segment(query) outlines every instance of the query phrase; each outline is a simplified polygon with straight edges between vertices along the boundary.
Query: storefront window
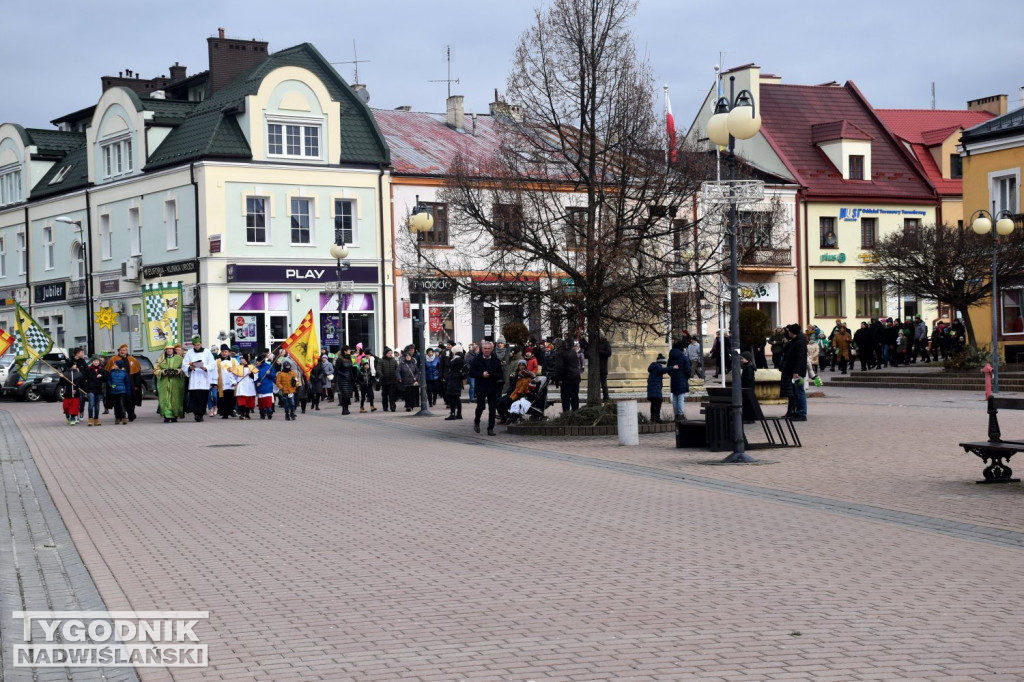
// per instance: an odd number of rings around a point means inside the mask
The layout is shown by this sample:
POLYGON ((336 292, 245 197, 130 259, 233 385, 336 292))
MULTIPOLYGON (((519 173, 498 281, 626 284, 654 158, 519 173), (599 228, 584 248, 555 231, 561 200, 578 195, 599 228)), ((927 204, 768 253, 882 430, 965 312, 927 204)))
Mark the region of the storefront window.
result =
POLYGON ((1002 334, 1020 334, 1024 333, 1024 319, 1022 319, 1022 301, 1024 290, 1020 289, 1002 290, 1002 334))
POLYGON ((814 285, 815 317, 843 317, 842 300, 842 280, 815 280, 814 285))
POLYGON ((876 317, 882 315, 883 297, 883 293, 884 289, 883 282, 879 280, 856 280, 856 317, 876 317))
POLYGON ((436 346, 443 345, 446 340, 454 339, 454 293, 435 293, 427 296, 428 341, 429 345, 436 346))
POLYGON ((343 344, 353 348, 361 342, 364 348, 373 350, 376 355, 381 355, 381 349, 376 347, 374 333, 374 295, 366 293, 341 294, 341 313, 338 312, 339 295, 323 293, 320 296, 320 323, 321 347, 330 352, 336 352, 343 344))

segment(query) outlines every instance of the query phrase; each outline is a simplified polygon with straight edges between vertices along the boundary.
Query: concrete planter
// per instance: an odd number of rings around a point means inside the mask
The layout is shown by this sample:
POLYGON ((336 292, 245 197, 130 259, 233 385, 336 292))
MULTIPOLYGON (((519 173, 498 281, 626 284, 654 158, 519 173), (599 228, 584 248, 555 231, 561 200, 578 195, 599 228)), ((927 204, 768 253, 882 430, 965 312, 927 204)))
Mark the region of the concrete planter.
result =
MULTIPOLYGON (((757 369, 755 372, 755 394, 760 404, 765 405, 787 404, 787 398, 780 398, 781 382, 781 372, 776 369, 757 369)), ((727 379, 727 384, 731 384, 731 375, 727 379)))

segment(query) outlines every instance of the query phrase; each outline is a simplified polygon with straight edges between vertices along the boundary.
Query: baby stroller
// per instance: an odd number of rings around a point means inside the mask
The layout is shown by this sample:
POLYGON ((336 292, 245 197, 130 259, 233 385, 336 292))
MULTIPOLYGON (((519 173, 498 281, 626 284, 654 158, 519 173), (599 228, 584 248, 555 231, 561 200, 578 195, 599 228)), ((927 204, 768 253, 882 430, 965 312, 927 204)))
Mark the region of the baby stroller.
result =
POLYGON ((541 421, 546 420, 545 411, 548 406, 547 399, 549 380, 545 375, 537 375, 531 382, 524 396, 519 399, 510 406, 507 423, 511 424, 526 420, 535 421, 541 421))

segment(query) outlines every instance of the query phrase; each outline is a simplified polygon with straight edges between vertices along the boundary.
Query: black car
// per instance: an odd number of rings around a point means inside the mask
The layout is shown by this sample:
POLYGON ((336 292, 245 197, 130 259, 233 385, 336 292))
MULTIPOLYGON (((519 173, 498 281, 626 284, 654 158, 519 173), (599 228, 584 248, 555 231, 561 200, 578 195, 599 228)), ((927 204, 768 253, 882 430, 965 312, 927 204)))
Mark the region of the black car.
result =
POLYGON ((23 379, 17 371, 11 370, 2 388, 2 394, 4 398, 12 398, 16 400, 35 402, 45 399, 53 401, 57 399, 55 392, 57 383, 53 381, 52 386, 39 383, 44 377, 55 376, 52 369, 38 361, 27 373, 27 377, 23 379))

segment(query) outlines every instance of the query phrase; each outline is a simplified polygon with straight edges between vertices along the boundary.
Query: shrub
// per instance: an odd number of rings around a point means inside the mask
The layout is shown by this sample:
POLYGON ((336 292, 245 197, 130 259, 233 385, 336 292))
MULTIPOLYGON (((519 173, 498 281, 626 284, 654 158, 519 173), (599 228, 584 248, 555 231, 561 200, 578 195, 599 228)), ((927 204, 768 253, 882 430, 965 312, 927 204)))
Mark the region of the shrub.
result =
POLYGON ((741 348, 749 348, 759 345, 763 347, 765 341, 773 330, 769 316, 764 312, 755 308, 742 308, 739 315, 741 348))
POLYGON ((979 369, 991 362, 992 354, 990 346, 986 345, 976 347, 968 345, 960 352, 949 357, 944 361, 943 366, 946 370, 963 371, 974 370, 979 369))
POLYGON ((528 341, 530 336, 528 328, 522 322, 512 322, 505 325, 501 329, 501 333, 508 344, 516 346, 522 346, 528 341))
MULTIPOLYGON (((562 413, 559 417, 548 421, 547 424, 555 426, 612 426, 617 425, 617 408, 613 402, 600 405, 595 405, 582 407, 579 411, 562 413)), ((650 421, 642 412, 638 412, 638 423, 646 425, 650 421)))

